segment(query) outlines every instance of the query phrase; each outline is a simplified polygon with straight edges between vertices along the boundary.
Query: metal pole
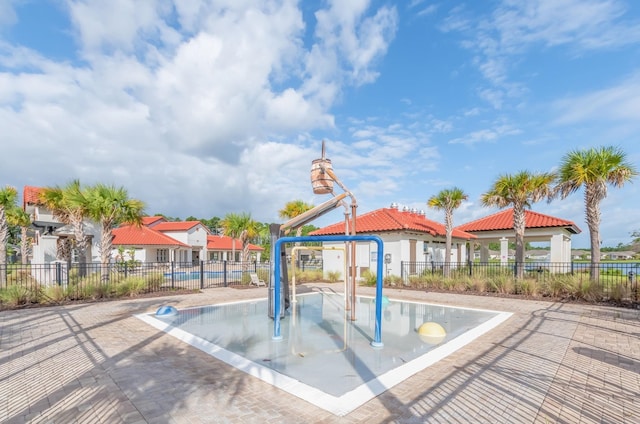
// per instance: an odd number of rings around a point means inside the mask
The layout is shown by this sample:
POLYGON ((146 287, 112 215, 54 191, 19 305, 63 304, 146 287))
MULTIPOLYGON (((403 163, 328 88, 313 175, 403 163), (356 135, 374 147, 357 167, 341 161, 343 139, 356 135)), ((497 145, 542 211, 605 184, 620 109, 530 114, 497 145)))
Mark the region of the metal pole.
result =
POLYGON ((377 236, 366 236, 318 236, 286 237, 280 238, 275 244, 274 249, 276 256, 275 260, 274 273, 274 330, 272 339, 276 341, 282 340, 280 321, 280 290, 280 265, 281 257, 279 254, 282 244, 289 242, 321 242, 344 241, 373 241, 377 243, 378 250, 377 267, 377 274, 375 324, 375 330, 374 339, 370 345, 375 348, 381 348, 384 346, 381 339, 382 297, 383 280, 382 275, 382 263, 384 256, 383 252, 384 246, 382 240, 377 236))

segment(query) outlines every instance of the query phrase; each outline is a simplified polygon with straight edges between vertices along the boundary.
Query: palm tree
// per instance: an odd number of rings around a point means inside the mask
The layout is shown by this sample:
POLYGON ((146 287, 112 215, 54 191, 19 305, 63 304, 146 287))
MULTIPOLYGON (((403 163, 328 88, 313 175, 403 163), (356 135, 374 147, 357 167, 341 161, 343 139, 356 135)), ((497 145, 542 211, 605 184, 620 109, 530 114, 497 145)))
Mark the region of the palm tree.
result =
POLYGON ((31 224, 31 217, 23 209, 16 207, 17 208, 10 209, 7 217, 10 224, 16 226, 20 226, 20 242, 21 262, 23 265, 27 264, 29 249, 29 238, 27 233, 28 229, 31 224))
POLYGON ((84 220, 87 214, 87 201, 81 188, 79 180, 73 180, 64 187, 48 187, 43 189, 40 193, 40 200, 52 213, 57 220, 72 227, 78 260, 81 265, 80 270, 81 276, 86 272, 85 265, 87 260, 86 256, 89 245, 89 240, 85 233, 84 220))
POLYGON ((599 230, 601 217, 600 202, 607 196, 607 184, 617 187, 622 187, 624 183, 632 180, 638 173, 632 164, 626 161, 626 154, 617 147, 604 147, 570 151, 562 158, 556 184, 553 190, 553 195, 558 195, 563 199, 578 190, 584 185, 585 189, 584 200, 585 204, 586 218, 590 234, 591 254, 591 269, 590 276, 592 281, 599 281, 600 243, 600 237, 599 230))
POLYGON ((446 236, 445 253, 444 276, 445 278, 449 276, 450 260, 452 244, 453 218, 453 211, 459 207, 463 201, 468 200, 468 195, 461 189, 457 187, 452 187, 454 188, 441 190, 438 194, 433 196, 428 199, 427 204, 430 207, 439 210, 443 210, 445 214, 445 224, 446 236))
POLYGON ((7 258, 7 243, 9 231, 8 214, 12 210, 16 208, 17 190, 13 187, 7 185, 4 189, 0 189, 0 284, 6 284, 7 258))
MULTIPOLYGON (((305 202, 301 200, 294 200, 286 203, 284 208, 279 211, 279 217, 285 219, 291 219, 296 217, 312 209, 314 206, 305 202)), ((298 226, 296 229, 296 236, 299 237, 301 236, 303 226, 298 226)))
POLYGON ((258 223, 252 219, 250 214, 244 213, 240 214, 230 213, 225 216, 221 222, 221 226, 223 227, 223 234, 232 238, 232 257, 235 262, 235 240, 238 239, 241 241, 242 249, 242 262, 249 263, 249 241, 258 235, 259 231, 258 223))
POLYGON ((522 171, 513 175, 507 174, 499 176, 489 191, 481 195, 481 201, 483 205, 493 207, 504 208, 511 205, 513 209, 513 221, 516 243, 516 278, 522 278, 524 269, 524 236, 526 224, 525 219, 525 208, 530 208, 531 204, 551 195, 551 186, 556 176, 552 173, 543 173, 533 174, 527 171, 522 171))
POLYGON ((140 226, 142 222, 142 217, 144 213, 144 203, 136 199, 130 199, 125 188, 101 184, 97 184, 85 190, 86 206, 86 213, 88 217, 100 223, 101 227, 100 253, 101 255, 101 280, 104 282, 108 281, 109 277, 108 267, 111 257, 113 235, 112 230, 118 225, 122 223, 134 224, 140 226))

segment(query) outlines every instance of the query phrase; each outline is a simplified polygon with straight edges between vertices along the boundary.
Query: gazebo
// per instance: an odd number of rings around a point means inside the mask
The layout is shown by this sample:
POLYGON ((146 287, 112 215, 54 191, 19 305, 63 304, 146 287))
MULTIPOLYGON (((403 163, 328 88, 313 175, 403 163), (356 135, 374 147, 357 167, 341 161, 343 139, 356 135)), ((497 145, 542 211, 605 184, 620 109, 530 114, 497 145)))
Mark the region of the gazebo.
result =
MULTIPOLYGON (((580 229, 571 221, 539 213, 529 210, 525 210, 525 242, 550 242, 549 262, 556 263, 562 262, 566 263, 571 262, 571 235, 581 233, 580 229)), ((515 241, 515 232, 513 228, 513 207, 488 216, 456 227, 456 229, 476 235, 480 246, 480 261, 486 263, 489 259, 489 251, 488 246, 490 242, 501 242, 500 257, 502 263, 506 264, 508 260, 508 245, 510 241, 515 241)), ((473 245, 470 249, 471 258, 473 256, 473 245)))

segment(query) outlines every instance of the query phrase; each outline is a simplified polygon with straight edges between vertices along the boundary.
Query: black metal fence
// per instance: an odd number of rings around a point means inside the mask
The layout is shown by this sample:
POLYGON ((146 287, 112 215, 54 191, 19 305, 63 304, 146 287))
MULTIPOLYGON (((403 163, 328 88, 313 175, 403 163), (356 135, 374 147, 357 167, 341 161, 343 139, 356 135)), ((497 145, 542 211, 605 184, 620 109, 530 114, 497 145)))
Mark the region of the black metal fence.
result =
MULTIPOLYGON (((105 267, 98 263, 67 263, 62 260, 45 264, 18 264, 0 265, 0 289, 17 285, 32 290, 38 288, 56 286, 67 289, 75 287, 79 290, 95 289, 99 291, 100 287, 107 286, 116 291, 119 284, 136 284, 138 292, 151 292, 169 290, 195 290, 208 288, 250 284, 250 273, 256 273, 262 280, 269 281, 270 263, 215 261, 201 261, 195 264, 190 262, 186 263, 174 262, 153 263, 125 262, 112 263, 105 267)), ((296 270, 301 271, 322 270, 322 260, 313 259, 308 261, 296 260, 296 270)))
POLYGON ((175 262, 161 263, 112 263, 105 267, 100 264, 92 263, 83 264, 59 262, 44 264, 31 264, 27 265, 13 264, 5 266, 0 265, 0 272, 5 278, 0 279, 0 289, 17 285, 32 290, 56 286, 69 290, 75 289, 79 291, 94 290, 98 292, 109 289, 117 292, 119 285, 135 285, 138 292, 151 292, 171 290, 195 290, 213 287, 224 287, 236 285, 249 284, 251 273, 256 273, 263 279, 268 279, 269 265, 255 262, 201 262, 196 264, 175 262))
MULTIPOLYGON (((449 278, 480 278, 517 277, 518 267, 522 267, 523 279, 533 279, 544 282, 563 275, 570 275, 579 281, 591 281, 591 264, 587 262, 526 262, 521 264, 511 261, 506 264, 498 262, 452 262, 447 265, 443 262, 401 262, 401 281, 408 282, 410 278, 444 276, 447 266, 449 278)), ((597 265, 597 277, 595 284, 606 292, 615 287, 623 287, 634 293, 638 292, 637 278, 640 271, 640 262, 604 262, 597 265)))

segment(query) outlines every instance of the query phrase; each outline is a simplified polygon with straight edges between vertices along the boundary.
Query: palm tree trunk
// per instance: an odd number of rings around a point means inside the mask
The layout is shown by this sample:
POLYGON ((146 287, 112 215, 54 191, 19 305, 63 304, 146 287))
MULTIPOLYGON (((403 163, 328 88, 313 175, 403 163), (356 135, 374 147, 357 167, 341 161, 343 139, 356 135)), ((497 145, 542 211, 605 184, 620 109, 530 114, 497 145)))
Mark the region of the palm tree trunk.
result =
POLYGON ((600 202, 604 197, 602 194, 606 187, 602 185, 599 187, 595 184, 586 186, 585 193, 586 219, 590 233, 591 254, 590 269, 590 280, 593 282, 598 282, 600 269, 599 265, 600 261, 600 242, 599 231, 601 215, 599 206, 600 202))
POLYGON ((452 244, 452 211, 448 210, 445 213, 446 240, 445 247, 445 253, 443 274, 444 278, 449 278, 450 272, 450 268, 452 244))
POLYGON ((88 243, 88 239, 85 235, 83 221, 83 216, 74 216, 72 219, 72 225, 74 236, 76 243, 76 250, 78 259, 79 267, 79 276, 82 277, 86 276, 87 271, 86 267, 87 261, 86 255, 88 243))
POLYGON ((524 235, 526 226, 525 217, 524 205, 514 205, 513 214, 514 226, 516 245, 516 279, 522 279, 524 275, 524 235))
POLYGON ((109 266, 111 257, 112 243, 113 236, 111 222, 106 225, 103 224, 102 229, 102 236, 100 242, 101 268, 101 281, 104 283, 108 283, 109 279, 109 266))

